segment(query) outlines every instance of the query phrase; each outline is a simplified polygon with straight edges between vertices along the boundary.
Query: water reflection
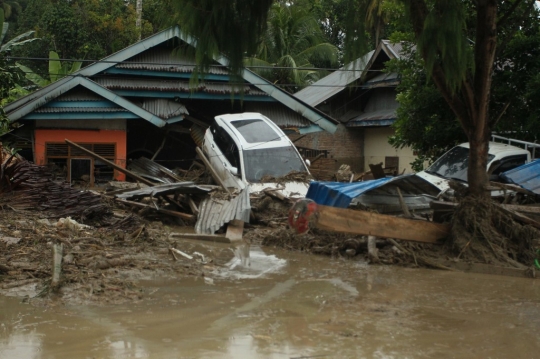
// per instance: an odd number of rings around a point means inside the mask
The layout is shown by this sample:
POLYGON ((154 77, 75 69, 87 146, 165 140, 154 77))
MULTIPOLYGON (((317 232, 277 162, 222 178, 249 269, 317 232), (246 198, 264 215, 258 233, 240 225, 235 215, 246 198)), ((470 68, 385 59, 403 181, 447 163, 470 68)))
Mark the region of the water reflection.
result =
POLYGON ((285 259, 279 258, 275 255, 267 255, 260 246, 252 246, 248 243, 244 242, 236 246, 234 250, 235 257, 231 261, 226 264, 228 271, 221 271, 214 273, 223 277, 230 277, 240 279, 259 278, 265 275, 279 272, 286 266, 287 262, 285 259))
POLYGON ((247 254, 245 248, 214 277, 214 285, 210 286, 200 277, 167 282, 148 282, 146 300, 132 304, 107 307, 83 306, 66 306, 53 302, 44 307, 32 306, 14 298, 0 297, 0 358, 62 359, 81 358, 244 358, 256 359, 299 358, 535 358, 540 351, 540 339, 537 334, 540 327, 540 282, 525 279, 400 268, 368 266, 364 263, 251 247, 248 262, 239 256, 247 254))

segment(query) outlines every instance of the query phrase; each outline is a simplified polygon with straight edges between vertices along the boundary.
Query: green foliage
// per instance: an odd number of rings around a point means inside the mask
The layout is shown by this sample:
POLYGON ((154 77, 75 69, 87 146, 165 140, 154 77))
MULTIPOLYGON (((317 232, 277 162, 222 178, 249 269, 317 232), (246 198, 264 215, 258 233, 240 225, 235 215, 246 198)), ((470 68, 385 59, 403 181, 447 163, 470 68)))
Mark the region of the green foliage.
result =
POLYGON ((266 29, 269 10, 273 2, 272 0, 234 0, 226 1, 204 0, 165 0, 165 6, 171 6, 171 21, 175 24, 179 24, 185 32, 197 39, 197 47, 195 51, 196 62, 203 73, 207 71, 213 57, 223 53, 230 60, 230 68, 233 74, 239 74, 245 57, 250 57, 258 53, 258 49, 261 37, 266 29))
POLYGON ((74 72, 78 71, 81 67, 83 61, 66 62, 62 63, 59 58, 59 56, 55 51, 50 51, 49 56, 49 79, 44 78, 31 69, 19 63, 16 64, 19 69, 25 73, 25 77, 34 84, 38 87, 44 87, 51 83, 56 81, 74 72))
MULTIPOLYGON (((426 16, 422 31, 417 40, 417 46, 424 55, 426 72, 431 76, 436 63, 441 66, 446 78, 446 84, 453 93, 459 90, 469 71, 474 72, 473 47, 467 37, 467 26, 465 8, 461 0, 445 0, 443 1, 434 1, 426 16)), ((411 0, 403 0, 407 5, 411 0)), ((404 8, 409 9, 409 5, 404 8)))
MULTIPOLYGON (((261 66, 261 68, 254 67, 253 70, 270 81, 277 84, 302 86, 318 80, 322 76, 326 75, 326 72, 313 70, 314 67, 338 67, 338 48, 325 41, 325 36, 317 21, 305 8, 289 6, 285 4, 277 3, 272 6, 269 16, 267 30, 263 35, 256 56, 246 59, 246 64, 253 66, 261 66)), ((299 88, 288 87, 287 91, 294 92, 299 88)))
POLYGON ((37 40, 36 38, 29 38, 34 35, 34 31, 28 31, 22 34, 17 36, 10 40, 5 43, 3 43, 6 36, 9 28, 9 24, 4 21, 4 9, 0 8, 0 51, 5 53, 11 51, 14 47, 23 45, 30 42, 37 40))
MULTIPOLYGON (((413 36, 409 33, 396 33, 391 37, 395 41, 410 41, 405 47, 403 59, 387 62, 388 70, 397 72, 401 78, 401 83, 397 89, 399 93, 397 98, 400 104, 397 114, 397 120, 394 126, 397 134, 390 141, 395 147, 410 146, 418 155, 417 164, 421 164, 424 160, 431 161, 457 143, 467 141, 466 137, 459 125, 454 114, 427 74, 423 62, 410 43, 413 36)), ((493 127, 494 131, 506 136, 535 142, 540 136, 540 110, 537 105, 540 94, 540 28, 537 14, 531 13, 526 24, 512 34, 512 40, 500 48, 496 61, 491 94, 490 118, 498 119, 493 127)), ((506 26, 500 29, 502 33, 509 33, 513 22, 508 22, 506 26)))
MULTIPOLYGON (((387 62, 387 71, 395 72, 399 74, 401 81, 397 88, 397 99, 400 105, 397 111, 397 119, 393 126, 396 134, 390 139, 390 143, 396 148, 409 147, 419 156, 412 165, 415 171, 422 170, 424 162, 430 163, 456 144, 467 141, 466 136, 456 120, 455 115, 450 109, 448 105, 426 73, 423 62, 415 51, 415 47, 409 43, 404 43, 404 49, 401 59, 387 62)), ((400 37, 407 37, 403 33, 400 37)))
POLYGON ((19 80, 19 75, 15 69, 9 65, 5 59, 4 54, 0 52, 0 135, 4 134, 8 130, 9 126, 9 122, 4 113, 3 108, 9 97, 10 91, 16 84, 19 80))

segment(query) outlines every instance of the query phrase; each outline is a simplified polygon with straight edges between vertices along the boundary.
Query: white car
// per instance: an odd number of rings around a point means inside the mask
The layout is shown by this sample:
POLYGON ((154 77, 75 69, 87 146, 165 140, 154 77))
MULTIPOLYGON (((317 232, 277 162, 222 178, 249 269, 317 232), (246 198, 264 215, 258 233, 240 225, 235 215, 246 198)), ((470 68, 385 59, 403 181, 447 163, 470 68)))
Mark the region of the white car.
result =
POLYGON ((301 182, 290 182, 282 184, 263 182, 265 178, 280 178, 293 171, 309 173, 306 163, 301 156, 292 142, 274 122, 259 113, 241 113, 239 114, 227 114, 216 116, 210 127, 206 130, 202 149, 219 176, 226 186, 241 189, 250 186, 250 192, 258 192, 266 188, 280 188, 282 193, 286 196, 293 196, 304 197, 310 184, 301 182))
MULTIPOLYGON (((443 192, 449 189, 449 180, 455 180, 466 183, 467 181, 467 175, 469 152, 469 143, 463 143, 452 148, 433 163, 430 167, 423 171, 416 173, 416 175, 431 183, 443 192)), ((531 161, 531 155, 528 150, 507 144, 495 142, 489 142, 488 164, 487 168, 490 175, 490 180, 499 181, 499 174, 512 169, 518 167, 531 161)))

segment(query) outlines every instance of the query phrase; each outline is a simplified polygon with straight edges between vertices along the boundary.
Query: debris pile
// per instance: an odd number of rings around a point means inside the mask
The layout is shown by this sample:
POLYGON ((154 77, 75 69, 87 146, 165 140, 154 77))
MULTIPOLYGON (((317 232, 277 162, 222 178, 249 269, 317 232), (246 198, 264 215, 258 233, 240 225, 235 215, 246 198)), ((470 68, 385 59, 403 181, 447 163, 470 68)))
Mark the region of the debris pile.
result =
POLYGON ((15 155, 6 156, 5 152, 2 157, 7 159, 1 164, 0 191, 0 206, 9 208, 16 211, 29 209, 45 211, 49 217, 56 218, 69 216, 81 220, 93 220, 98 221, 111 213, 110 205, 102 200, 101 196, 89 191, 83 191, 73 188, 67 183, 55 180, 53 173, 46 167, 33 164, 15 155))

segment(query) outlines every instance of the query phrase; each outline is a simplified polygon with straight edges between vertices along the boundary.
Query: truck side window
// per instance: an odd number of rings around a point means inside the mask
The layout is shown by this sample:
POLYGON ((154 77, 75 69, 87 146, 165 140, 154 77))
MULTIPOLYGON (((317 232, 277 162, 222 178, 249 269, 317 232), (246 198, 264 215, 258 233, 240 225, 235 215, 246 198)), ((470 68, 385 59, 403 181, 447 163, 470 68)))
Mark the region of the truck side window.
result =
POLYGON ((222 128, 214 122, 213 122, 211 126, 212 133, 216 144, 220 149, 223 154, 227 159, 231 165, 237 168, 239 173, 241 173, 240 164, 240 160, 238 148, 232 137, 222 128))
POLYGON ((497 167, 493 170, 492 174, 494 175, 498 175, 507 171, 525 164, 527 161, 527 155, 523 154, 525 155, 518 155, 510 156, 501 159, 497 167))

